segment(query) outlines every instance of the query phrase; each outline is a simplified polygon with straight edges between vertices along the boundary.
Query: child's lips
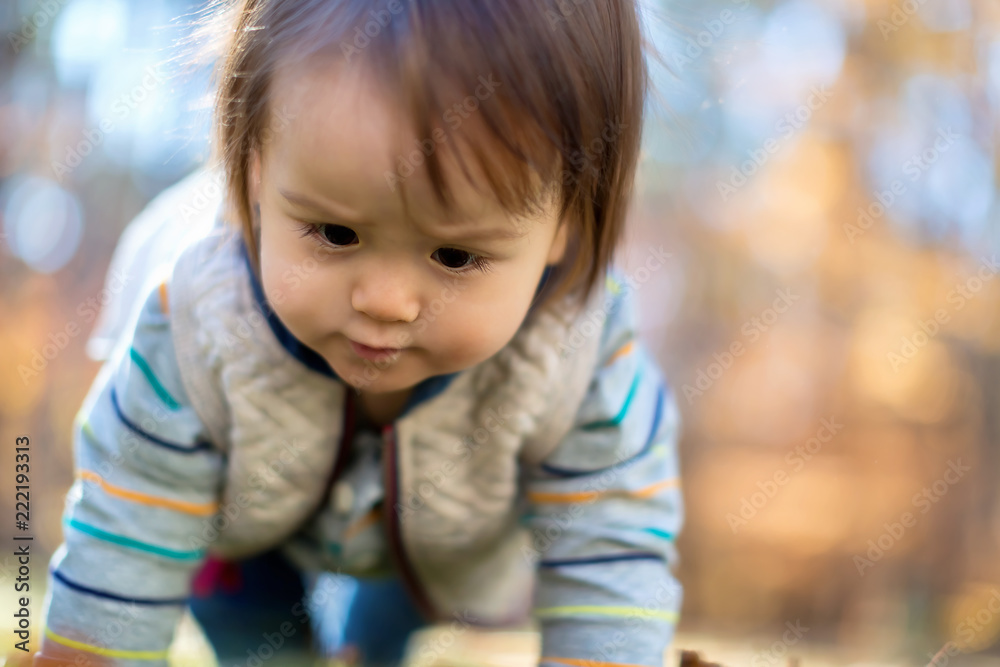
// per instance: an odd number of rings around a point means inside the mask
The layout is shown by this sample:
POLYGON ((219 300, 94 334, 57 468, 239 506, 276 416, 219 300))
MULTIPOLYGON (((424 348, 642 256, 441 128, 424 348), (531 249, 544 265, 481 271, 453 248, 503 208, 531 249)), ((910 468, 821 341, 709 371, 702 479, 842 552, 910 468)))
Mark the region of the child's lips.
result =
POLYGON ((374 347, 362 344, 349 339, 351 347, 355 354, 362 358, 373 362, 394 360, 402 352, 402 348, 374 347))

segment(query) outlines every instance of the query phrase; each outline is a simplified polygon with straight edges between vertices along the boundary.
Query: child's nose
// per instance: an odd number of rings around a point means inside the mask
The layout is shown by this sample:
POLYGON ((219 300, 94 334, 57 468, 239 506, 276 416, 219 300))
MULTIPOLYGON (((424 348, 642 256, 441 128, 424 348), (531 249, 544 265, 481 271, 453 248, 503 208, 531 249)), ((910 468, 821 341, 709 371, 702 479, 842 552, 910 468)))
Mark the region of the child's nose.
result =
POLYGON ((413 280, 405 276, 400 272, 384 270, 374 270, 367 273, 356 280, 352 293, 352 305, 355 310, 378 320, 388 322, 414 322, 419 314, 419 301, 413 280))

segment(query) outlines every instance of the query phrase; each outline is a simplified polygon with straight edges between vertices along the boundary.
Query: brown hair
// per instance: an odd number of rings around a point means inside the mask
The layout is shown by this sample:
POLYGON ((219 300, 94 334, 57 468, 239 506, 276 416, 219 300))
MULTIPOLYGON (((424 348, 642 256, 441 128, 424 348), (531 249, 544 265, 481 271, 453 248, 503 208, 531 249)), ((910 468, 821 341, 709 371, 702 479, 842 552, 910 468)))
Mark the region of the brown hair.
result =
MULTIPOLYGON (((568 250, 544 295, 545 301, 578 289, 583 299, 602 278, 622 235, 638 158, 648 77, 637 0, 215 0, 212 27, 225 26, 216 75, 215 150, 225 172, 228 205, 242 231, 258 272, 254 214, 248 192, 252 155, 263 148, 273 110, 268 103, 271 78, 278 67, 324 50, 340 50, 345 59, 362 58, 385 90, 397 95, 400 107, 407 110, 417 137, 427 137, 443 129, 450 138, 458 128, 447 128, 440 122, 456 100, 454 90, 472 93, 486 76, 497 82, 496 93, 478 105, 475 124, 482 130, 461 135, 489 188, 507 214, 522 215, 536 210, 545 197, 557 197, 560 216, 572 225, 568 250)), ((437 198, 447 210, 452 200, 437 151, 426 157, 427 173, 437 198)), ((458 159, 467 178, 470 173, 460 155, 458 159)))

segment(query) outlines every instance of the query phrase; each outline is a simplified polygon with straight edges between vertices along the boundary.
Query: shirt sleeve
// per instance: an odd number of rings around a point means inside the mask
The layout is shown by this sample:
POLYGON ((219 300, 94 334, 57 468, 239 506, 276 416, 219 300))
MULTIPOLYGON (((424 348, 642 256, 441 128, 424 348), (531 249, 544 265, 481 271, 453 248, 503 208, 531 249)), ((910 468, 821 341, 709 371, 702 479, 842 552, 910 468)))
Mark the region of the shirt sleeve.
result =
POLYGON ((210 522, 216 516, 225 457, 209 440, 184 391, 173 347, 165 283, 151 289, 145 298, 130 339, 121 341, 99 373, 75 421, 73 431, 75 480, 66 498, 62 520, 64 540, 50 561, 43 615, 45 645, 55 644, 112 660, 114 665, 166 667, 168 648, 188 601, 193 577, 204 560, 213 531, 210 522))
POLYGON ((654 360, 636 336, 632 301, 623 284, 609 277, 609 291, 616 293, 603 328, 599 364, 569 434, 540 464, 527 471, 526 482, 529 513, 523 518, 530 532, 538 574, 534 613, 542 632, 541 664, 547 667, 618 665, 662 666, 664 651, 671 641, 681 604, 682 588, 672 574, 677 558, 674 542, 683 522, 677 443, 680 421, 675 397, 654 360))

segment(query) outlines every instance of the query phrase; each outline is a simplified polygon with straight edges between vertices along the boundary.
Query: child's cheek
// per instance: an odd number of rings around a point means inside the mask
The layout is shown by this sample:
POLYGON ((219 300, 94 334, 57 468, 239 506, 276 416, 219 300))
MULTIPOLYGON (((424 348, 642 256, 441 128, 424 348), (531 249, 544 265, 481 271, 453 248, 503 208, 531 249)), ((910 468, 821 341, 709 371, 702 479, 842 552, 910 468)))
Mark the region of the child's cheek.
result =
POLYGON ((512 325, 508 318, 470 317, 460 317, 449 326, 448 345, 442 349, 447 349, 453 360, 466 366, 472 366, 492 356, 505 346, 511 337, 508 333, 512 325))

